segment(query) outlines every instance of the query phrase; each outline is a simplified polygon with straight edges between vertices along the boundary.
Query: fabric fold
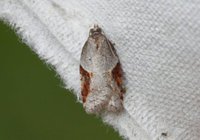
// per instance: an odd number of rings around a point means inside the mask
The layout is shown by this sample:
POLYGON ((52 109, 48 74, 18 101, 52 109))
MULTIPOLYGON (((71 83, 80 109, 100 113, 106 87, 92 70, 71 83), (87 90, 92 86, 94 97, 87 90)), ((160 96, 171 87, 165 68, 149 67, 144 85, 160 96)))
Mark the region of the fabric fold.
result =
POLYGON ((126 91, 124 103, 125 111, 118 115, 107 113, 102 115, 102 119, 107 123, 113 126, 125 139, 136 140, 198 140, 200 137, 200 90, 199 86, 200 78, 200 41, 199 37, 200 33, 200 15, 199 2, 194 0, 190 2, 184 0, 162 1, 152 0, 153 1, 138 0, 134 1, 130 0, 120 0, 116 1, 112 0, 90 0, 84 1, 76 0, 72 1, 54 0, 0 0, 0 18, 10 24, 17 32, 25 43, 43 60, 48 64, 52 65, 63 81, 68 89, 72 89, 77 97, 80 99, 79 61, 81 50, 88 36, 89 28, 96 24, 102 27, 106 35, 113 42, 119 55, 126 79, 126 91))

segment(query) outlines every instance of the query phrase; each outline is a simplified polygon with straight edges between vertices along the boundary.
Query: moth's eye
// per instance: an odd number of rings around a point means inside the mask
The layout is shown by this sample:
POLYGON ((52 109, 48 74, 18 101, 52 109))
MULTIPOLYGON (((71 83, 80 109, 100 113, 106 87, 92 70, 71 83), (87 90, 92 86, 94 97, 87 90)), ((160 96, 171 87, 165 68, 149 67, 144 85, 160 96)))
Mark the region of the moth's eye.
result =
POLYGON ((99 28, 98 27, 97 32, 101 32, 101 29, 99 28))

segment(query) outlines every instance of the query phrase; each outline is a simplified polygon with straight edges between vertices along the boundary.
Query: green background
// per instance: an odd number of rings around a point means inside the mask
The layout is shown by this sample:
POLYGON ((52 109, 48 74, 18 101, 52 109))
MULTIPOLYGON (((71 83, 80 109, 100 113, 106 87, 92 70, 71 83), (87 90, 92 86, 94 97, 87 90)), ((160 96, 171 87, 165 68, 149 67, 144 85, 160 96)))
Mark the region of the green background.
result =
POLYGON ((24 44, 20 40, 16 35, 15 32, 2 22, 0 22, 0 140, 121 140, 118 134, 110 127, 105 125, 97 116, 87 115, 84 111, 81 104, 76 102, 76 97, 70 92, 63 88, 63 85, 60 79, 56 77, 56 73, 41 61, 36 54, 32 51, 24 44))

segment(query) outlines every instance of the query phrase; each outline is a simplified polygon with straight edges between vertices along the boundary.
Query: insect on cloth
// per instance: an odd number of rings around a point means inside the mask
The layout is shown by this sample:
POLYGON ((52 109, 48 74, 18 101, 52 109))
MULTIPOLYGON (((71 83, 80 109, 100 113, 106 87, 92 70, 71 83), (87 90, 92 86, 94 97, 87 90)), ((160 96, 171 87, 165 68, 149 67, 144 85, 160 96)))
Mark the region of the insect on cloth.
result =
POLYGON ((113 45, 106 37, 103 33, 101 28, 94 26, 94 28, 90 29, 89 36, 82 50, 80 62, 81 87, 81 92, 83 104, 85 109, 87 113, 98 114, 104 111, 115 112, 120 112, 123 108, 123 95, 125 91, 123 87, 123 73, 118 56, 115 49, 113 45))

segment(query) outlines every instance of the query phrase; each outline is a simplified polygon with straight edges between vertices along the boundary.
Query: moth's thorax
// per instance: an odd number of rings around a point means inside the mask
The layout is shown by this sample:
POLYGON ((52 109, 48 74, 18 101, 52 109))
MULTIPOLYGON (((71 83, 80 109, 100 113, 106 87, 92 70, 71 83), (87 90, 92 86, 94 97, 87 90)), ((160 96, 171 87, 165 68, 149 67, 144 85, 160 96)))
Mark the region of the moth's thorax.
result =
POLYGON ((107 39, 103 34, 99 34, 98 37, 94 38, 93 37, 89 37, 87 42, 83 50, 84 56, 82 53, 81 64, 83 67, 85 69, 89 71, 97 73, 102 73, 111 70, 116 65, 118 61, 118 57, 116 56, 112 47, 111 46, 110 41, 109 43, 107 39))
POLYGON ((88 42, 90 42, 98 54, 98 51, 100 54, 100 50, 98 49, 102 49, 99 47, 103 47, 103 43, 106 41, 106 37, 102 34, 94 34, 96 35, 91 35, 93 36, 89 37, 88 42))

